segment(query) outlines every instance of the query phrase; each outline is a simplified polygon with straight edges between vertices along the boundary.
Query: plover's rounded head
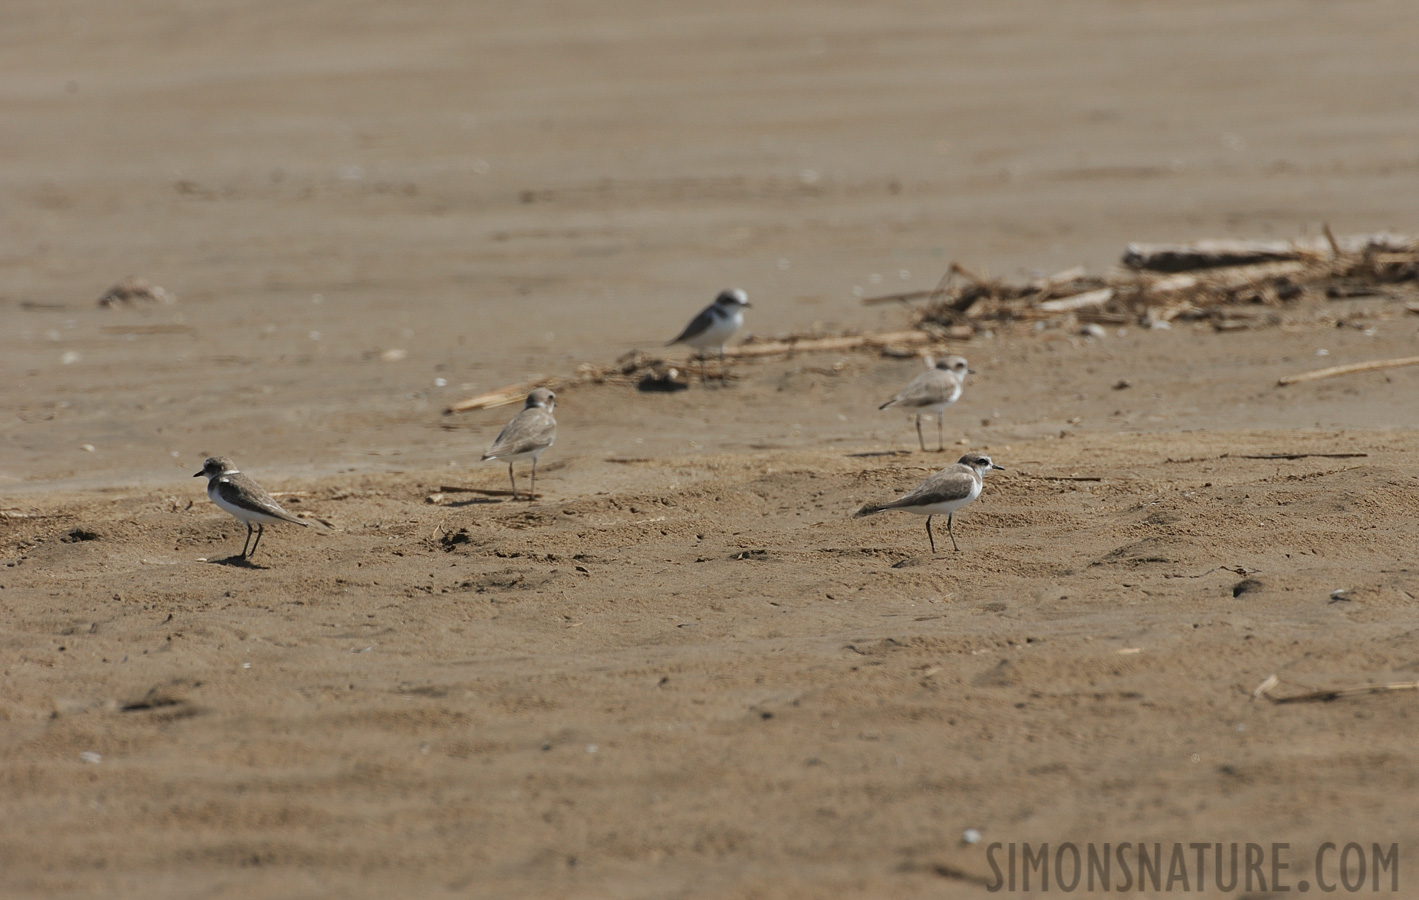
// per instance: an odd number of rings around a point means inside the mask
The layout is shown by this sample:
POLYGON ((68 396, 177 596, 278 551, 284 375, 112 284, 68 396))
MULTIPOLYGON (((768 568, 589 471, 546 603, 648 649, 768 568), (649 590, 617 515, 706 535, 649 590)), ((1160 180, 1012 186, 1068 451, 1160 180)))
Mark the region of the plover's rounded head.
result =
POLYGON ((747 299, 747 293, 740 289, 727 289, 719 294, 715 301, 716 305, 731 309, 737 307, 748 308, 752 306, 747 299))
POLYGON ((1004 467, 994 464, 988 455, 977 452, 971 452, 964 455, 958 460, 958 464, 967 466, 978 472, 983 477, 989 470, 1003 470, 1004 467))
POLYGON ((954 355, 946 357, 935 363, 935 368, 942 371, 948 371, 960 377, 973 372, 974 370, 969 369, 967 361, 964 357, 954 355))
POLYGON ((230 458, 224 457, 210 457, 205 460, 202 470, 197 473, 192 477, 200 477, 204 476, 210 478, 215 477, 227 472, 236 471, 236 466, 230 458))
POLYGON ((538 388, 529 393, 526 400, 525 408, 541 407, 551 412, 555 405, 556 394, 548 388, 538 388))

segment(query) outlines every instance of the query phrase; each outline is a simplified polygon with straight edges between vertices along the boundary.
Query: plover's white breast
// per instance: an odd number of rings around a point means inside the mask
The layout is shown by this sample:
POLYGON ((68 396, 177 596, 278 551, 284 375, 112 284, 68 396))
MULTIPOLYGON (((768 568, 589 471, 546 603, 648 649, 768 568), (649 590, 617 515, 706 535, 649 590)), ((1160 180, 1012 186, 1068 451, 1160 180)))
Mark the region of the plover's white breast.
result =
POLYGON ((732 314, 717 306, 713 306, 708 309, 710 323, 705 329, 684 339, 683 343, 698 349, 706 349, 722 347, 743 326, 743 311, 736 309, 732 314))

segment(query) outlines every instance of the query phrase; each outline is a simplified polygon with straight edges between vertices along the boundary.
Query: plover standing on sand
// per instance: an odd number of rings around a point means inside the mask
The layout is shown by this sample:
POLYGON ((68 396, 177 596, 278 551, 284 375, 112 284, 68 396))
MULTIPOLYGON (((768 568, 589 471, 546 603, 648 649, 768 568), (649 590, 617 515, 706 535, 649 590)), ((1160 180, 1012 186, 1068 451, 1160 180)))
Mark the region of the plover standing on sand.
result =
POLYGON ((938 427, 938 452, 944 451, 942 432, 942 421, 945 408, 961 397, 965 376, 972 372, 964 358, 959 356, 949 356, 936 363, 926 372, 919 375, 897 394, 879 407, 879 410, 901 408, 914 412, 919 441, 922 451, 926 450, 920 424, 922 413, 936 416, 938 427))
POLYGON ((535 499, 535 474, 539 455, 552 445, 555 439, 557 426, 553 413, 556 396, 550 389, 538 388, 528 394, 523 410, 500 432, 490 448, 483 456, 483 460, 498 459, 508 462, 514 501, 517 495, 513 464, 517 460, 532 459, 531 486, 528 496, 529 501, 535 499))
POLYGON ((744 290, 730 289, 720 293, 714 301, 697 315, 676 338, 668 342, 666 346, 683 343, 696 349, 701 363, 702 383, 706 381, 705 362, 709 350, 718 349, 721 365, 721 382, 725 380, 725 345, 743 325, 743 310, 751 307, 744 290))
POLYGON ((918 487, 895 501, 880 505, 866 505, 856 513, 856 518, 891 510, 899 510, 926 516, 926 528, 932 552, 936 553, 931 528, 931 520, 934 515, 944 514, 948 515, 948 530, 954 549, 959 552, 952 528, 954 513, 974 501, 982 492, 984 475, 991 470, 1003 470, 984 454, 972 452, 962 456, 957 463, 947 467, 925 479, 918 487))
POLYGON ((228 457, 212 457, 205 460, 203 468, 194 477, 207 477, 209 481, 207 492, 212 501, 248 527, 241 555, 241 559, 249 559, 255 552, 267 523, 286 522, 303 526, 312 524, 287 512, 255 481, 237 469, 234 463, 228 457), (253 525, 257 538, 252 542, 253 525), (252 544, 248 554, 247 543, 252 544))

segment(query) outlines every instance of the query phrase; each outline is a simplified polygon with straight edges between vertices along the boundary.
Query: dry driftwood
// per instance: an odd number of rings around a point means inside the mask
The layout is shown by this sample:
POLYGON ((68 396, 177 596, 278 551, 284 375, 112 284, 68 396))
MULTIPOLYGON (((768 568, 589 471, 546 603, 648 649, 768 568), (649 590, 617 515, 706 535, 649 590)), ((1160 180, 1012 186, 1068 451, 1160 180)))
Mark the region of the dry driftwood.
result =
MULTIPOLYGON (((934 346, 949 340, 965 340, 973 336, 973 329, 959 328, 865 333, 856 335, 787 337, 751 342, 725 349, 726 359, 753 359, 813 352, 837 352, 866 349, 884 351, 934 346)), ((522 401, 531 390, 542 386, 556 391, 575 383, 634 382, 649 375, 660 377, 677 377, 680 366, 658 357, 632 350, 610 366, 580 365, 575 376, 538 376, 450 404, 445 413, 454 413, 493 408, 522 401)), ((709 366, 712 370, 718 361, 711 360, 709 366)))
POLYGON ((1323 379, 1361 372, 1415 365, 1419 365, 1419 356, 1381 360, 1375 360, 1329 367, 1280 378, 1277 384, 1284 386, 1307 381, 1323 379))
POLYGON ((1253 692, 1253 697, 1257 699, 1266 699, 1277 704, 1304 702, 1326 702, 1347 697, 1412 690, 1419 690, 1419 681, 1393 682, 1308 691, 1303 693, 1277 696, 1271 692, 1280 684, 1279 678, 1273 674, 1263 681, 1253 692))
POLYGON ((1219 458, 1223 459, 1232 458, 1262 460, 1296 460, 1308 458, 1326 458, 1339 459, 1362 458, 1368 457, 1368 453, 1319 453, 1298 452, 1294 453, 1260 454, 1234 454, 1224 453, 1219 458))
POLYGON ((1063 312, 1072 311, 1094 306, 1101 306, 1113 298, 1115 292, 1113 288, 1104 288, 1090 291, 1068 297, 1045 301, 1039 304, 1040 309, 1049 312, 1063 312))
POLYGON ((503 387, 493 391, 455 402, 448 407, 446 412, 451 413, 498 407, 525 399, 526 395, 538 387, 550 387, 568 380, 552 378, 545 376, 536 376, 535 378, 503 387))
POLYGON ((1058 320, 1106 325, 1134 322, 1149 327, 1179 319, 1207 319, 1221 332, 1280 323, 1274 309, 1309 292, 1330 298, 1391 293, 1377 286, 1419 282, 1419 240, 1387 234, 1334 237, 1327 229, 1326 237, 1294 241, 1206 241, 1184 245, 1130 245, 1123 259, 1125 267, 1095 278, 1076 268, 1023 283, 981 278, 954 264, 916 319, 918 326, 968 326, 980 329, 994 322, 1058 320), (1244 312, 1238 307, 1270 307, 1272 312, 1244 312))
POLYGON ((1123 258, 1123 264, 1132 269, 1161 272, 1177 272, 1287 260, 1308 261, 1329 258, 1349 253, 1378 252, 1411 253, 1419 249, 1412 238, 1385 233, 1355 235, 1336 238, 1327 229, 1323 237, 1294 239, 1289 241, 1216 239, 1183 244, 1155 244, 1129 243, 1123 258))

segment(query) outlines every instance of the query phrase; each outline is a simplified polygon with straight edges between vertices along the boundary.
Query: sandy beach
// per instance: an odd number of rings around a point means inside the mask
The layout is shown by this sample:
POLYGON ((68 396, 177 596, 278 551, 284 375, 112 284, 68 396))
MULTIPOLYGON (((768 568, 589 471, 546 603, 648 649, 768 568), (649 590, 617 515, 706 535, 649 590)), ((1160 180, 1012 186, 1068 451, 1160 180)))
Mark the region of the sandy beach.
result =
POLYGON ((1252 692, 1275 674, 1274 696, 1419 679, 1419 365, 1280 387, 1279 378, 1327 365, 1419 355, 1414 289, 1285 303, 1256 329, 1006 326, 924 349, 965 356, 976 373, 944 417, 945 452, 920 451, 910 415, 876 408, 924 368, 920 359, 876 352, 809 353, 733 362, 727 385, 657 393, 610 381, 557 389, 558 441, 540 458, 536 500, 511 500, 505 464, 479 460, 517 405, 449 414, 458 399, 642 350, 681 363, 690 351, 662 346, 723 288, 742 287, 754 303, 740 338, 905 329, 912 308, 863 298, 933 287, 953 262, 1009 279, 1115 266, 1129 242, 1419 231, 1414 115, 1419 9, 1399 0, 1340 5, 1284 3, 720 4, 297 4, 243 7, 160 0, 125 8, 25 1, 6 8, 0 55, 0 411, 0 895, 17 898, 572 897, 976 897, 990 894, 989 844, 1288 843, 1292 891, 1342 874, 1314 861, 1324 843, 1398 846, 1402 895, 1417 855, 1413 690, 1280 704, 1252 692), (852 513, 898 496, 970 449, 1003 465, 930 552, 919 516, 852 513), (228 455, 313 528, 270 526, 251 561, 236 560, 246 529, 210 502, 196 473, 207 455, 228 455), (103 291, 134 276, 170 295, 100 306, 103 291))

